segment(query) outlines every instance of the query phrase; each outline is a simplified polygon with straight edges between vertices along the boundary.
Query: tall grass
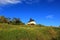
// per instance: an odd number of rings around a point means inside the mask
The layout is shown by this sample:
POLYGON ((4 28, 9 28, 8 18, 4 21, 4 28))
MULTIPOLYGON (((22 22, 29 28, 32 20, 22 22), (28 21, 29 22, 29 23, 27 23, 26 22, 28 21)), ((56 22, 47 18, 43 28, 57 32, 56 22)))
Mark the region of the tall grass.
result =
POLYGON ((60 40, 60 28, 52 27, 42 27, 32 26, 32 27, 24 25, 12 25, 4 24, 0 24, 0 40, 60 40))

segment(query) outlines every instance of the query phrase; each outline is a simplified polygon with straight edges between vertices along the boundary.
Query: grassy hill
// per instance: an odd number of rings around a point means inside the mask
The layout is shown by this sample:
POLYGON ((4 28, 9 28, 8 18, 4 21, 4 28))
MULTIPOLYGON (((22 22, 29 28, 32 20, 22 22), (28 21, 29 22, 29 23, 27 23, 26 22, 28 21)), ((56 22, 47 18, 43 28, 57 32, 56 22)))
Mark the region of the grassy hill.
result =
POLYGON ((0 40, 60 40, 60 28, 56 27, 44 27, 43 26, 41 27, 36 25, 34 26, 29 25, 31 26, 27 25, 16 25, 4 24, 0 24, 0 40))

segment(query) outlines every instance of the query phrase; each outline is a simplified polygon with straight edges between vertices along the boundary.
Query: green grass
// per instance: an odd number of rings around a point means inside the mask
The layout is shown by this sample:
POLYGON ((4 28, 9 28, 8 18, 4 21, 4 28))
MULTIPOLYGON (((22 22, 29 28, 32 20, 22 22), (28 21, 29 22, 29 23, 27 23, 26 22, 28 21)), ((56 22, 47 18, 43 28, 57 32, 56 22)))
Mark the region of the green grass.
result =
POLYGON ((60 40, 60 28, 56 27, 46 27, 34 26, 22 25, 12 25, 8 24, 10 25, 6 24, 0 24, 0 40, 60 40))

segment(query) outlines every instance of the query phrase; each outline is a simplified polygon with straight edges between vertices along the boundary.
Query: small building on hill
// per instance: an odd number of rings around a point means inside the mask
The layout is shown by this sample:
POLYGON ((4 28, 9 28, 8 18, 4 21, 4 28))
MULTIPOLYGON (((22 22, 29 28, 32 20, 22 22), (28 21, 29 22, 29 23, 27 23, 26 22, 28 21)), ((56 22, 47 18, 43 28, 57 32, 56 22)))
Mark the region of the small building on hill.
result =
POLYGON ((36 25, 35 19, 34 21, 31 17, 27 24, 28 25, 36 25))

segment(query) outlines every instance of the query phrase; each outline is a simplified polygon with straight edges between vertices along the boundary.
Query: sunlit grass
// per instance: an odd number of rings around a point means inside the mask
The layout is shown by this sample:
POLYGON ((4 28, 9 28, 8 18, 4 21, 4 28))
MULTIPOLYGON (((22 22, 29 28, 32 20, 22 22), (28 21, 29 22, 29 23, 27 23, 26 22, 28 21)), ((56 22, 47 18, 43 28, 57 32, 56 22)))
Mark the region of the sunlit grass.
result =
POLYGON ((60 40, 60 28, 56 27, 41 27, 34 25, 36 26, 24 25, 17 25, 5 24, 0 24, 0 40, 60 40))

